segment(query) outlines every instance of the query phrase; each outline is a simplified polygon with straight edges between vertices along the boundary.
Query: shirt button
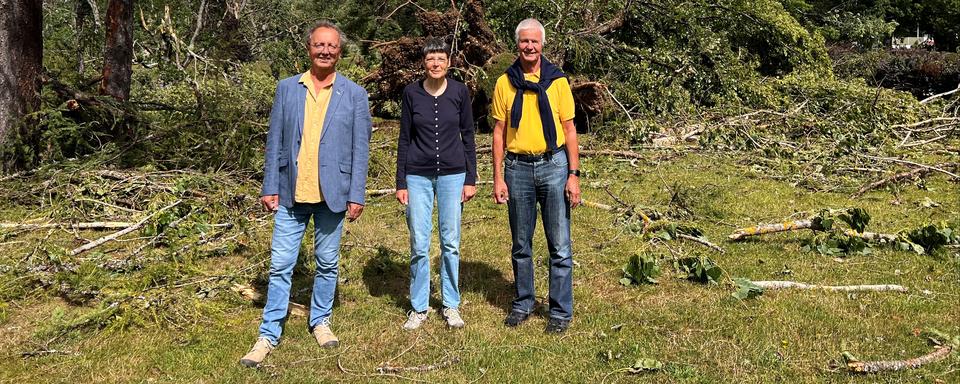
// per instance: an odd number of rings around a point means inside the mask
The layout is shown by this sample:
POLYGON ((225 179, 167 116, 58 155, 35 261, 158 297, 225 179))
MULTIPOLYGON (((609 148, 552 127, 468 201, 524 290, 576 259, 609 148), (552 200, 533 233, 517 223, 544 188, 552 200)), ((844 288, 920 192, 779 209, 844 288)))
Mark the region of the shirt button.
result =
POLYGON ((436 132, 435 131, 435 135, 438 135, 440 133, 436 132))
POLYGON ((437 120, 439 119, 435 117, 435 120, 437 120))
POLYGON ((436 147, 436 150, 439 150, 439 147, 436 147))
POLYGON ((441 156, 438 154, 435 156, 439 158, 441 156))
POLYGON ((438 140, 434 140, 438 143, 440 141, 438 140))

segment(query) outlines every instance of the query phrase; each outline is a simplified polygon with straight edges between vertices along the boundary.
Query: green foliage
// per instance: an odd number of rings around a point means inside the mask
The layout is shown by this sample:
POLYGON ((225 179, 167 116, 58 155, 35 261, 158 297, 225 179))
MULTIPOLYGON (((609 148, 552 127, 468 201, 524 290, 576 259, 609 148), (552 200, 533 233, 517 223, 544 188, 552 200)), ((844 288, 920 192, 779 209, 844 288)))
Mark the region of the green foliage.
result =
POLYGON ((946 223, 941 223, 938 225, 929 225, 914 229, 906 233, 906 239, 909 243, 917 245, 922 248, 925 253, 931 254, 948 244, 956 244, 960 243, 960 232, 956 231, 959 226, 952 226, 946 223))
POLYGON ((847 224, 852 229, 857 232, 864 232, 870 220, 870 216, 863 208, 850 208, 852 209, 847 209, 837 214, 837 218, 847 224))
POLYGON ((621 284, 627 286, 634 284, 638 285, 645 284, 657 284, 656 277, 660 275, 660 269, 657 258, 647 253, 636 253, 630 257, 628 262, 622 269, 624 277, 619 280, 621 284))
POLYGON ((687 274, 686 279, 702 283, 717 284, 723 273, 719 266, 710 258, 701 256, 695 257, 688 257, 675 260, 674 266, 679 272, 687 274))
POLYGON ((733 279, 736 289, 732 296, 738 300, 742 300, 756 298, 760 296, 764 293, 764 289, 748 279, 738 277, 733 279))
POLYGON ((627 372, 633 374, 637 374, 641 373, 659 371, 664 368, 664 364, 660 361, 655 359, 647 358, 640 358, 630 367, 627 368, 627 372))
POLYGON ((810 239, 805 240, 801 250, 806 252, 814 250, 823 255, 831 256, 836 255, 846 255, 853 254, 868 255, 873 252, 872 246, 862 238, 857 236, 852 236, 842 232, 836 231, 819 233, 810 239))

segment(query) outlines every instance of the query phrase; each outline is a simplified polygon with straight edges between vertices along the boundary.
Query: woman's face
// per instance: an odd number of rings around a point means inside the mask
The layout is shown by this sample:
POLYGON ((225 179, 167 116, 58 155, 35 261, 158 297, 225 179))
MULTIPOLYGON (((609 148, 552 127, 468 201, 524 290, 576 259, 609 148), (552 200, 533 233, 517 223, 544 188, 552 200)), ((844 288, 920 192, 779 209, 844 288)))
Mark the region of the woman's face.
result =
POLYGON ((449 65, 449 61, 446 53, 440 52, 436 53, 431 53, 427 54, 424 60, 424 64, 427 76, 434 79, 441 79, 446 76, 449 65))

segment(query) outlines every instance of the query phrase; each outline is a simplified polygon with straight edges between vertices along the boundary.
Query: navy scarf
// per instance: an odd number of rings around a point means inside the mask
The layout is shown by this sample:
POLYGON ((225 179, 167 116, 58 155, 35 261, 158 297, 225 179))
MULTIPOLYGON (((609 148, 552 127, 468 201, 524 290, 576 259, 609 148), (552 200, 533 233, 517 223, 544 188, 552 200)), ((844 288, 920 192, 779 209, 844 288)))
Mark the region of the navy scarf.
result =
POLYGON ((556 66, 548 61, 546 57, 541 55, 540 73, 540 80, 536 83, 525 80, 519 57, 505 72, 511 85, 518 90, 514 99, 510 119, 512 127, 518 128, 522 117, 523 101, 523 95, 525 91, 536 92, 541 123, 545 140, 550 151, 557 149, 557 132, 552 111, 546 91, 555 79, 565 77, 564 73, 556 66))

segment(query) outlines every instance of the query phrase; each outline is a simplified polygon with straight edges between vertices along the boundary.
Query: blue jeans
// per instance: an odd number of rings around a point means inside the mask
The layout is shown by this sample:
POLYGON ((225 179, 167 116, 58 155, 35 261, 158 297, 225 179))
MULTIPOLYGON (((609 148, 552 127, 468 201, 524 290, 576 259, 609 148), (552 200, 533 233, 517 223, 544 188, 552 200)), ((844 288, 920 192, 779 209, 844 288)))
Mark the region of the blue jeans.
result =
POLYGON ((564 191, 568 175, 568 163, 565 151, 560 151, 545 159, 527 162, 509 154, 505 161, 505 180, 509 193, 508 208, 512 242, 512 263, 515 281, 516 295, 512 305, 513 312, 532 313, 535 303, 534 280, 534 265, 532 257, 532 241, 537 219, 537 207, 539 203, 549 254, 549 317, 564 320, 571 320, 573 313, 572 270, 573 261, 571 253, 570 208, 564 191))
POLYGON ((413 310, 420 312, 427 311, 430 291, 430 264, 429 255, 432 232, 432 222, 434 198, 437 200, 441 255, 440 281, 443 306, 456 309, 460 303, 460 293, 458 288, 460 231, 462 208, 461 201, 465 172, 451 175, 431 176, 406 175, 409 200, 406 212, 407 222, 410 233, 411 253, 411 272, 410 297, 413 310))
POLYGON ((314 281, 309 322, 310 329, 320 324, 329 324, 337 282, 340 241, 344 217, 344 212, 335 213, 330 210, 324 202, 313 204, 305 204, 295 203, 291 209, 281 205, 274 216, 274 228, 271 246, 271 260, 267 297, 259 332, 261 337, 265 337, 274 345, 278 344, 287 315, 293 270, 298 258, 301 243, 309 220, 313 217, 315 226, 314 249, 317 266, 314 281))

